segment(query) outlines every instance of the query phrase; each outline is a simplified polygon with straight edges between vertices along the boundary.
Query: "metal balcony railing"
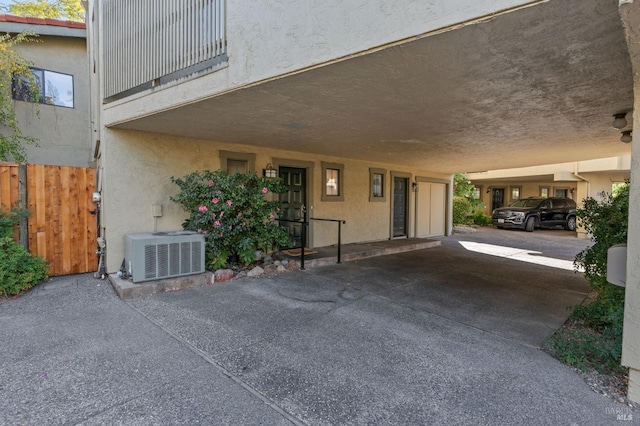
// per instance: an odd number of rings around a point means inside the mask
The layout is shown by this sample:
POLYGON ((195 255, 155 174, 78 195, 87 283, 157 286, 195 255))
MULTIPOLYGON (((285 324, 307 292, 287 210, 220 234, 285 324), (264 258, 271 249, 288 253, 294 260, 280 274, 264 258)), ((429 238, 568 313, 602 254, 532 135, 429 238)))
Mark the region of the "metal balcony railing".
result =
POLYGON ((225 0, 103 0, 102 5, 102 26, 104 69, 104 97, 106 101, 123 97, 169 81, 184 77, 216 66, 227 61, 226 50, 225 19, 225 0))

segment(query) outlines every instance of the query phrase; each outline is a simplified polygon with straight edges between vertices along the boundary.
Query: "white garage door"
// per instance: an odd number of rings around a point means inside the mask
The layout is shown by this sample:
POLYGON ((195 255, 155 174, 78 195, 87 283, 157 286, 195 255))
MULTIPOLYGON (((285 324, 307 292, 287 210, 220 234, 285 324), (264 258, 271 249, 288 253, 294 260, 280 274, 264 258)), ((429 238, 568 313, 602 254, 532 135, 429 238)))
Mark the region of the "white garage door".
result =
POLYGON ((416 236, 420 238, 445 235, 446 223, 446 184, 442 183, 419 182, 419 187, 416 196, 416 236))

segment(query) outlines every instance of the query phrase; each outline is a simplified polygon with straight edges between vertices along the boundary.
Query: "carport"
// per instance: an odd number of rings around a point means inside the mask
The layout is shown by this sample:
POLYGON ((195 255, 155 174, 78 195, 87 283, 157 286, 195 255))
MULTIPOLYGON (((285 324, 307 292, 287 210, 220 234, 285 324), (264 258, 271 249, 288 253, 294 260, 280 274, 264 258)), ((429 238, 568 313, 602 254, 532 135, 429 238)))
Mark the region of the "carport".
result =
MULTIPOLYGON (((640 8, 635 0, 552 0, 532 1, 491 16, 484 16, 439 30, 406 39, 285 74, 221 94, 160 110, 149 98, 134 99, 121 108, 106 109, 100 122, 114 129, 132 130, 258 146, 267 149, 291 150, 309 154, 371 160, 427 168, 438 173, 473 172, 626 155, 633 148, 632 181, 632 201, 637 204, 640 198, 639 149, 636 143, 620 144, 620 133, 611 127, 614 114, 624 112, 631 128, 640 115, 640 106, 635 108, 640 62, 640 8)), ((640 208, 630 211, 628 281, 623 363, 630 366, 630 396, 640 402, 640 261, 640 208)), ((420 234, 438 234, 421 225, 420 234)))

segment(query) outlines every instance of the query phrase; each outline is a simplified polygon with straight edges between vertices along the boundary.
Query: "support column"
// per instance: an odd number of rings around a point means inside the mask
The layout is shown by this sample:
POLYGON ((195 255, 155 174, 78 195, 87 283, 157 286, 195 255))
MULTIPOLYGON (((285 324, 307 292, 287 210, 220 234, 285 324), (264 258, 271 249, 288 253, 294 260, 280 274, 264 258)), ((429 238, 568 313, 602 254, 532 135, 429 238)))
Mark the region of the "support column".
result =
MULTIPOLYGON (((640 208, 640 158, 640 127, 633 134, 631 166, 631 176, 627 263, 627 268, 624 324, 622 350, 622 364, 630 369, 629 373, 628 398, 635 402, 640 402, 640 208)), ((630 56, 634 81, 634 100, 633 123, 640 123, 640 0, 620 0, 620 14, 625 30, 630 56)))

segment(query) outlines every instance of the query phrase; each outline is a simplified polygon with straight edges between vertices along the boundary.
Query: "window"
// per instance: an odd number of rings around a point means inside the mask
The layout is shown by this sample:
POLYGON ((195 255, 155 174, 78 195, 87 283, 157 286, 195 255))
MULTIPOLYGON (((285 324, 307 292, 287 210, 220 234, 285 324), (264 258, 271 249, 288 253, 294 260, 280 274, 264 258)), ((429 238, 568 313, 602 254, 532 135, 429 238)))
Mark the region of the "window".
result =
POLYGON ((247 160, 239 160, 227 159, 227 170, 230 175, 233 175, 237 173, 245 174, 248 173, 248 164, 247 160))
POLYGON ((73 76, 71 75, 35 68, 30 68, 33 74, 33 78, 29 78, 24 76, 15 76, 12 83, 12 95, 13 99, 37 103, 74 108, 74 99, 73 76), (38 86, 37 96, 33 96, 31 88, 32 83, 38 86))
POLYGON ((340 164, 328 163, 323 162, 322 165, 324 183, 323 192, 321 199, 323 201, 344 201, 343 186, 343 174, 344 166, 340 164))
POLYGON ((255 154, 226 151, 221 150, 219 153, 220 157, 220 169, 225 170, 230 174, 241 173, 241 174, 252 173, 255 171, 255 154))
POLYGON ((477 186, 474 186, 472 193, 474 199, 477 200, 482 200, 482 186, 481 186, 475 185, 477 186))
POLYGON ((521 189, 520 187, 513 187, 512 185, 511 190, 511 201, 515 201, 520 199, 520 195, 521 189))
POLYGON ((540 197, 547 198, 549 197, 549 193, 550 191, 549 187, 540 187, 540 197))
POLYGON ((378 201, 382 202, 386 201, 385 189, 386 179, 386 169, 369 168, 370 180, 370 188, 369 201, 374 202, 378 201))
POLYGON ((555 197, 566 198, 568 195, 568 189, 566 188, 555 188, 555 197))
POLYGON ((326 192, 325 192, 327 196, 339 196, 339 190, 338 186, 339 180, 339 169, 333 169, 329 168, 325 170, 326 176, 326 192))

